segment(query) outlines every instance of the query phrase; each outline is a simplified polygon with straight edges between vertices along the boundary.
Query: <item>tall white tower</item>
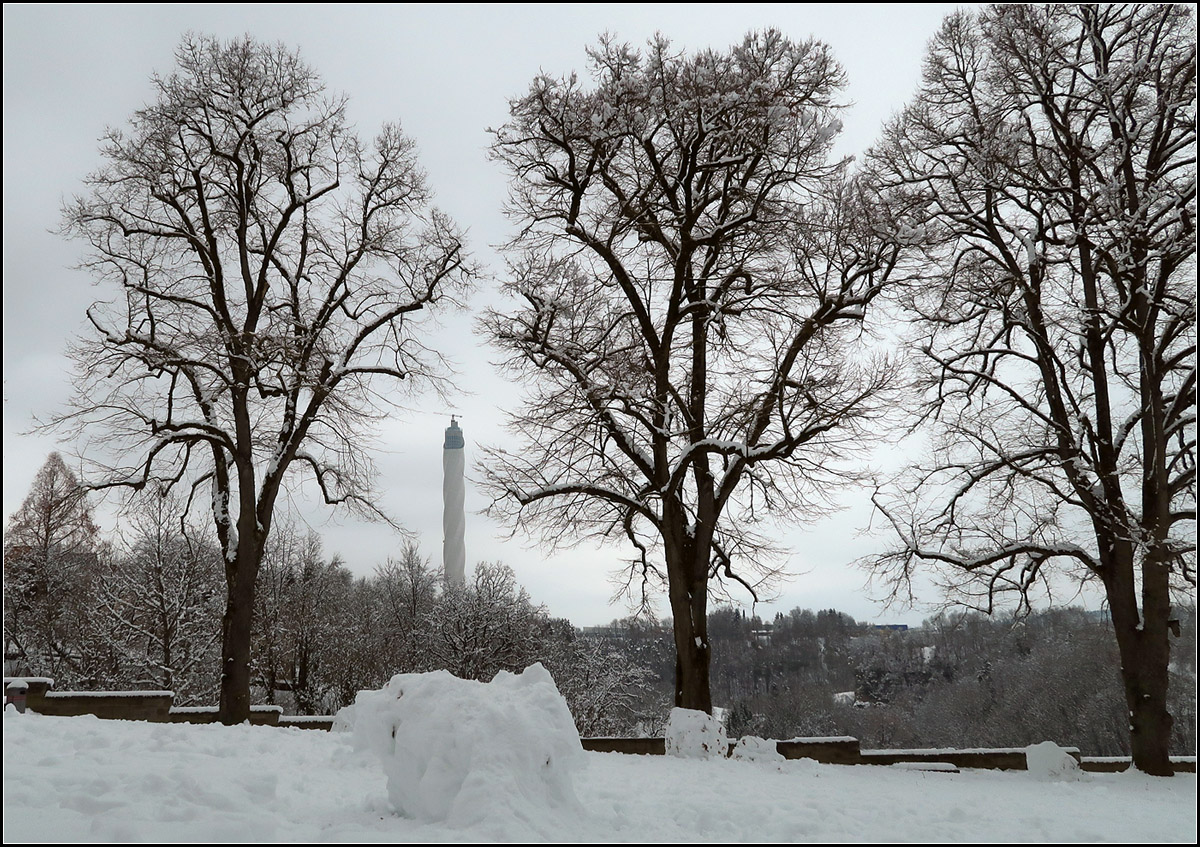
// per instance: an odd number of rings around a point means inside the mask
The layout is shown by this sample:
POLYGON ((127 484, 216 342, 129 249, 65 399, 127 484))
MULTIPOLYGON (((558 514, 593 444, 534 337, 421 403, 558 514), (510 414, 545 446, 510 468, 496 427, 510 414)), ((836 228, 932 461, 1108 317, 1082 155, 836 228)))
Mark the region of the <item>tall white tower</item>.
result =
POLYGON ((447 586, 462 586, 465 581, 465 545, 464 541, 465 525, 464 502, 465 489, 464 480, 464 439, 462 431, 452 415, 451 424, 446 430, 443 453, 443 528, 444 532, 443 553, 444 577, 447 586))

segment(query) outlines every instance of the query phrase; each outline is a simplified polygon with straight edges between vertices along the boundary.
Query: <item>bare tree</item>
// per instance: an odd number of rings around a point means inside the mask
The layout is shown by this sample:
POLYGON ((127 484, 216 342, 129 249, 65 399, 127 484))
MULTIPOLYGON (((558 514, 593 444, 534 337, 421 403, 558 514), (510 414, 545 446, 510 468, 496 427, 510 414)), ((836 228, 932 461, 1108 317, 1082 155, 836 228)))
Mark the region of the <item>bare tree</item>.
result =
POLYGON ((660 37, 643 54, 605 39, 590 54, 594 87, 541 75, 511 106, 511 121, 496 132, 492 153, 511 173, 511 214, 522 230, 512 243, 509 292, 519 303, 510 314, 490 313, 483 322, 515 374, 534 388, 510 425, 525 444, 519 454, 488 450, 480 468, 495 494, 493 509, 556 544, 592 537, 625 539, 637 552, 629 573, 630 592, 666 586, 675 625, 677 705, 710 711, 706 614, 710 588, 738 583, 755 595, 774 574, 768 537, 754 526, 765 515, 788 519, 811 516, 829 484, 847 476, 842 460, 877 413, 892 370, 857 346, 865 309, 880 291, 896 250, 873 236, 857 192, 844 181, 844 164, 826 161, 839 126, 835 97, 844 75, 820 42, 794 43, 772 31, 753 35, 729 51, 682 56, 660 37))
POLYGON ((4 629, 6 674, 11 661, 15 673, 56 676, 61 683, 78 682, 89 675, 82 650, 93 584, 99 568, 99 541, 86 490, 58 453, 52 453, 34 479, 29 494, 8 522, 4 537, 4 629))
POLYGON ((1083 6, 1010 5, 950 16, 931 45, 922 87, 914 102, 889 126, 869 165, 893 209, 897 238, 916 246, 923 284, 908 290, 904 304, 918 323, 917 344, 929 363, 923 418, 940 432, 931 462, 877 503, 900 537, 899 547, 875 563, 900 593, 921 564, 935 565, 954 595, 988 612, 1006 591, 1028 606, 1030 591, 1047 583, 1048 567, 1102 583, 1116 634, 1135 765, 1152 774, 1171 774, 1168 751, 1172 720, 1166 709, 1172 584, 1195 596, 1195 29, 1193 11, 1181 5, 1083 6))
POLYGON ((94 589, 97 606, 93 622, 101 638, 116 651, 120 659, 119 673, 108 682, 173 690, 180 705, 206 700, 215 694, 219 659, 216 653, 221 633, 221 556, 210 531, 191 525, 185 520, 183 498, 170 492, 147 490, 134 500, 124 532, 94 589))
POLYGON ((102 149, 107 164, 88 178, 89 193, 65 209, 65 230, 93 248, 84 268, 116 290, 114 298, 87 311, 96 336, 74 350, 80 373, 75 411, 64 419, 103 432, 112 462, 97 486, 188 485, 193 497, 205 487, 225 565, 228 602, 223 622, 221 720, 237 723, 249 716, 250 639, 256 577, 279 495, 288 473, 307 473, 327 503, 354 506, 374 515, 366 453, 372 424, 396 401, 395 389, 436 382, 436 364, 415 333, 419 314, 442 299, 465 275, 460 239, 449 220, 431 208, 412 142, 395 126, 386 126, 371 145, 363 145, 345 121, 344 98, 327 97, 318 76, 290 50, 243 39, 223 44, 212 38, 186 37, 177 51, 177 72, 153 77, 156 101, 133 114, 128 130, 109 130, 102 149), (390 394, 375 388, 382 378, 390 394))
POLYGON ((256 580, 254 616, 251 649, 251 678, 265 689, 267 704, 275 704, 275 694, 290 677, 285 669, 288 651, 289 606, 301 561, 307 550, 314 550, 317 557, 320 553, 320 538, 307 538, 287 514, 276 516, 271 536, 264 550, 256 580))
POLYGON ((567 620, 551 621, 552 636, 545 643, 545 663, 552 674, 557 687, 567 702, 580 735, 593 737, 633 735, 639 723, 651 717, 641 707, 647 689, 657 678, 650 670, 598 641, 581 637, 567 620))
POLYGON ((420 623, 420 653, 415 657, 418 671, 444 669, 463 679, 489 681, 501 670, 517 673, 543 657, 549 620, 544 607, 534 605, 525 589, 517 584, 513 570, 501 563, 482 562, 477 565, 472 578, 465 586, 448 586, 435 607, 428 612, 420 623))
POLYGON ((337 698, 337 674, 332 667, 344 661, 351 591, 354 587, 353 577, 338 557, 325 557, 321 538, 311 530, 303 534, 290 522, 278 523, 263 560, 259 576, 253 662, 254 671, 266 690, 268 702, 275 703, 276 691, 288 690, 297 714, 325 714, 337 698))
POLYGON ((258 579, 252 651, 252 674, 255 683, 262 686, 267 703, 283 705, 299 714, 326 714, 342 705, 343 683, 351 676, 362 679, 350 694, 368 684, 355 654, 376 646, 351 626, 357 611, 354 594, 361 589, 338 556, 326 557, 320 536, 311 530, 305 531, 292 520, 279 516, 263 557, 258 579))
POLYGON ((418 620, 432 608, 435 601, 440 580, 439 576, 430 566, 429 559, 421 555, 418 545, 413 539, 403 545, 399 560, 391 557, 375 569, 374 580, 379 589, 387 621, 399 630, 412 628, 418 620))
POLYGON ((434 611, 440 595, 441 576, 431 568, 428 558, 422 556, 415 541, 409 540, 403 545, 399 559, 389 556, 385 563, 376 567, 371 583, 377 615, 377 651, 381 665, 388 673, 411 672, 424 665, 425 642, 427 634, 423 629, 428 616, 434 611))

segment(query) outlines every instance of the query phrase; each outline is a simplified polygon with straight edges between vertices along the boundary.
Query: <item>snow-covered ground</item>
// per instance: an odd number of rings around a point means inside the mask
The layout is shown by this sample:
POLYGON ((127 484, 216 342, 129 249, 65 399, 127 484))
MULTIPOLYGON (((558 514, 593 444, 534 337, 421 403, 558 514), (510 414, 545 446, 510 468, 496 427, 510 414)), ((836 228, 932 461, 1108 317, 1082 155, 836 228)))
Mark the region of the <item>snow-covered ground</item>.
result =
POLYGON ((887 767, 818 765, 806 760, 779 763, 587 753, 571 777, 583 811, 547 808, 545 815, 504 814, 511 786, 497 780, 489 813, 473 824, 422 823, 396 815, 388 801, 387 779, 378 757, 354 750, 352 734, 266 727, 168 724, 13 714, 4 715, 4 842, 115 841, 524 841, 1002 841, 1195 842, 1197 819, 1195 774, 1158 779, 1136 774, 1083 774, 1069 780, 1050 780, 1025 772, 967 771, 958 774, 887 767))

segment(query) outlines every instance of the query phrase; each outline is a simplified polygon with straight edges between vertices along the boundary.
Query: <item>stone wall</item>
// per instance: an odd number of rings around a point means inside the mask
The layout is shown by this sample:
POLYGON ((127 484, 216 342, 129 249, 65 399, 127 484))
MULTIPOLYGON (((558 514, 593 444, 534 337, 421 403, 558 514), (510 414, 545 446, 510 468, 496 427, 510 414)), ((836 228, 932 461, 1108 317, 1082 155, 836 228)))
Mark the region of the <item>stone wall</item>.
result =
POLYGON ((15 678, 24 681, 27 686, 26 708, 35 713, 53 716, 71 716, 94 715, 100 718, 134 720, 165 721, 173 703, 174 695, 172 691, 101 691, 53 691, 53 680, 48 678, 4 677, 5 689, 15 678))
MULTIPOLYGON (((942 763, 961 768, 972 768, 1010 770, 1027 770, 1027 764, 1024 748, 1007 748, 1003 749, 937 750, 869 750, 860 752, 860 764, 888 765, 906 763, 942 763)), ((1077 748, 1063 748, 1078 762, 1081 758, 1077 748)))
MULTIPOLYGON (((182 723, 205 724, 218 722, 218 706, 206 706, 194 707, 175 707, 170 710, 165 720, 174 723, 182 723)), ((276 726, 281 724, 282 707, 275 705, 263 705, 261 706, 251 706, 249 721, 252 725, 261 725, 276 726)))
POLYGON ((582 738, 581 742, 584 749, 592 752, 614 752, 626 754, 657 755, 665 755, 665 739, 661 737, 635 738, 613 737, 603 737, 601 738, 582 738))
MULTIPOLYGON (((174 693, 166 690, 148 691, 53 691, 53 680, 48 678, 22 678, 4 677, 5 689, 13 679, 22 679, 28 685, 26 708, 34 713, 52 716, 73 716, 92 715, 104 719, 140 720, 163 722, 211 723, 217 720, 218 707, 173 707, 174 693)), ((280 725, 281 706, 251 706, 250 723, 258 725, 280 725)))
MULTIPOLYGON (((38 714, 61 716, 94 715, 101 718, 163 722, 217 723, 217 706, 173 707, 174 694, 168 691, 90 692, 54 692, 52 678, 21 678, 28 685, 27 709, 38 714)), ((776 742, 777 751, 787 759, 809 758, 821 763, 850 765, 861 764, 1020 770, 1027 769, 1024 748, 946 750, 861 750, 859 740, 851 737, 798 738, 776 742)), ((281 706, 251 706, 250 724, 331 731, 334 720, 333 716, 283 716, 281 706)), ((650 755, 665 755, 665 742, 662 737, 640 738, 610 738, 581 738, 582 747, 587 751, 650 755)), ((1077 748, 1065 748, 1088 772, 1120 772, 1130 768, 1130 759, 1119 757, 1081 757, 1077 748)), ((1196 772, 1196 757, 1171 757, 1177 772, 1196 772)), ((5 677, 5 688, 14 678, 5 677)))
POLYGON ((121 692, 80 692, 72 691, 58 692, 50 691, 36 701, 31 695, 27 701, 27 708, 36 713, 54 716, 72 716, 91 715, 106 719, 166 721, 174 699, 173 691, 121 692))
POLYGON ((787 759, 809 758, 821 763, 832 764, 861 764, 860 741, 852 737, 837 737, 835 738, 799 738, 777 742, 777 751, 787 759))

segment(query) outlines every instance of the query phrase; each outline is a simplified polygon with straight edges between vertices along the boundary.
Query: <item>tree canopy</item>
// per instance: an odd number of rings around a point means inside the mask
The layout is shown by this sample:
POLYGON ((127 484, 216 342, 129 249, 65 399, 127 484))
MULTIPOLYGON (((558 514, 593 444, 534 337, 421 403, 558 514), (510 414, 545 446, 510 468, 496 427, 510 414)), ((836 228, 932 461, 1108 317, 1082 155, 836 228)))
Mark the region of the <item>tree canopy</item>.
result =
POLYGON ((65 230, 92 247, 85 266, 113 297, 87 310, 94 333, 73 350, 79 369, 76 409, 64 420, 105 436, 98 486, 181 485, 208 505, 224 557, 229 600, 224 623, 221 716, 236 723, 248 715, 248 656, 255 580, 284 479, 297 471, 315 481, 324 500, 375 514, 367 447, 372 428, 403 394, 439 382, 438 358, 421 343, 419 315, 460 290, 468 275, 460 236, 447 218, 433 208, 413 144, 396 125, 385 126, 370 145, 361 141, 345 117, 345 98, 327 95, 319 77, 296 53, 280 45, 187 36, 178 48, 176 72, 154 78, 155 101, 132 114, 128 129, 109 130, 101 150, 106 164, 87 179, 88 192, 65 209, 65 230))
POLYGON ((511 106, 511 120, 496 132, 492 152, 512 176, 510 213, 522 230, 510 245, 507 290, 517 302, 512 311, 488 313, 484 325, 529 393, 511 420, 523 451, 490 450, 480 467, 496 496, 492 509, 558 543, 589 537, 624 538, 636 551, 628 580, 634 597, 665 585, 676 625, 678 705, 709 710, 706 606, 711 585, 741 585, 755 597, 773 578, 770 537, 755 527, 765 516, 805 518, 849 469, 841 461, 880 416, 893 368, 860 344, 865 309, 879 294, 897 250, 873 232, 860 192, 845 178, 845 163, 828 160, 839 127, 837 96, 844 74, 824 43, 791 41, 775 31, 751 34, 730 50, 683 54, 659 37, 642 52, 606 39, 589 52, 593 82, 542 75, 511 106))
POLYGON ((1195 31, 1193 12, 1180 5, 1013 5, 951 15, 931 43, 921 90, 868 157, 872 179, 922 274, 900 299, 916 327, 910 341, 926 360, 923 418, 938 433, 934 454, 908 478, 876 499, 900 541, 877 565, 901 592, 917 568, 934 565, 956 598, 988 611, 1006 593, 1025 605, 1054 569, 1103 586, 1120 649, 1135 763, 1151 773, 1171 773, 1167 752, 1171 721, 1166 705, 1172 590, 1194 597, 1196 464, 1195 31))

